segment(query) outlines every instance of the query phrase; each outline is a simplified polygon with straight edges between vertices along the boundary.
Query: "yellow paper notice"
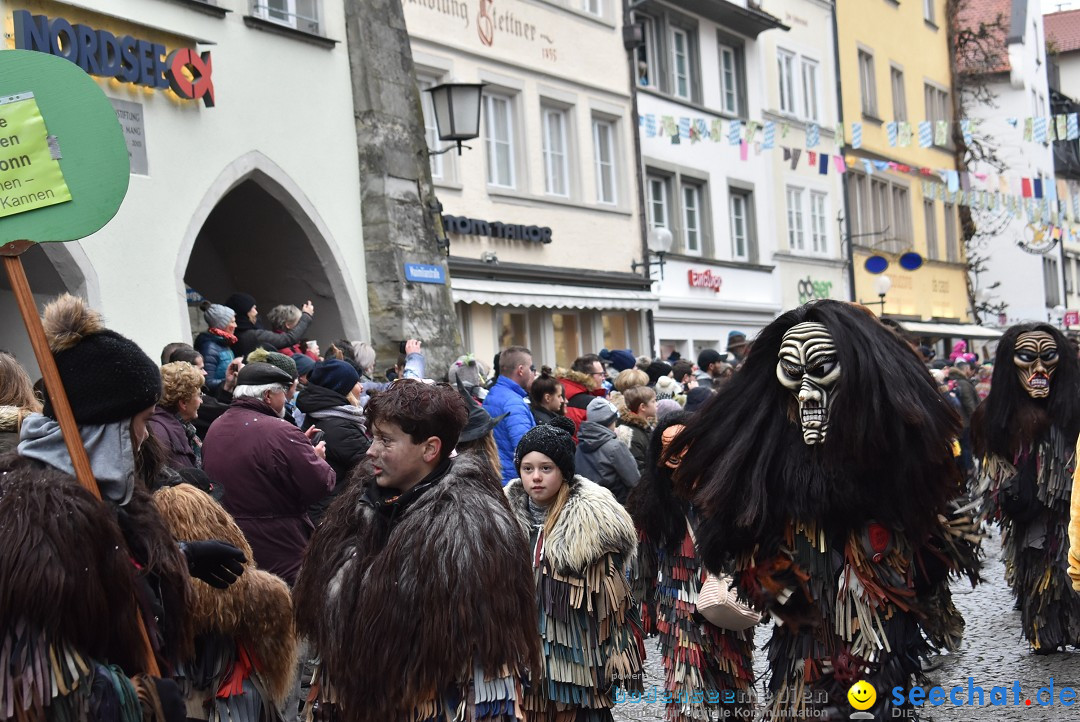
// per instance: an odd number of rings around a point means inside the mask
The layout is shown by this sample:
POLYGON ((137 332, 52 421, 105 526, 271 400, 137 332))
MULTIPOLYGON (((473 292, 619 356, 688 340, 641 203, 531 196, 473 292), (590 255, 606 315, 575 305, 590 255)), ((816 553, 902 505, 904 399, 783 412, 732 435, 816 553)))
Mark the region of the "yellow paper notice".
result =
POLYGON ((72 200, 58 161, 54 158, 49 146, 47 128, 32 92, 0 97, 0 218, 72 200))

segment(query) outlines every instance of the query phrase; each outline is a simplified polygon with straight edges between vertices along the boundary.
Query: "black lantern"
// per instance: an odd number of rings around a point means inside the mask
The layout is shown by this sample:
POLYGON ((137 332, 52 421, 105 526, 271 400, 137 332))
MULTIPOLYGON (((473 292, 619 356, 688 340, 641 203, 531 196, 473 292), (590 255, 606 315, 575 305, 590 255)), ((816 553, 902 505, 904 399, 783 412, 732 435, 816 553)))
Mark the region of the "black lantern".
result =
MULTIPOLYGON (((425 90, 431 94, 439 140, 456 142, 459 156, 461 154, 462 142, 479 137, 480 115, 480 107, 484 83, 444 83, 425 90)), ((443 150, 432 152, 432 155, 446 152, 450 147, 443 150)))

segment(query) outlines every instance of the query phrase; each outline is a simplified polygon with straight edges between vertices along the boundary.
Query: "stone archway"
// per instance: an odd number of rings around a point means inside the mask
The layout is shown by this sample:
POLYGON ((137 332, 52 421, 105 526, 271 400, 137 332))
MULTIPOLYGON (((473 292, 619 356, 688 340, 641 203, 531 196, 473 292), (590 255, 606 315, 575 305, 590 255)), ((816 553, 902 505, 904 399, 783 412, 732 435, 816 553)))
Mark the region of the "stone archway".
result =
MULTIPOLYGON (((176 275, 184 294, 189 287, 212 301, 221 302, 236 290, 253 294, 263 314, 278 303, 301 305, 310 298, 316 306, 315 318, 307 336, 319 339, 323 346, 335 339, 367 340, 369 333, 353 280, 348 274, 338 246, 308 199, 292 180, 263 154, 253 151, 230 164, 215 182, 194 215, 178 257, 176 275)), ((201 314, 185 313, 182 324, 197 331, 201 326, 201 314)))

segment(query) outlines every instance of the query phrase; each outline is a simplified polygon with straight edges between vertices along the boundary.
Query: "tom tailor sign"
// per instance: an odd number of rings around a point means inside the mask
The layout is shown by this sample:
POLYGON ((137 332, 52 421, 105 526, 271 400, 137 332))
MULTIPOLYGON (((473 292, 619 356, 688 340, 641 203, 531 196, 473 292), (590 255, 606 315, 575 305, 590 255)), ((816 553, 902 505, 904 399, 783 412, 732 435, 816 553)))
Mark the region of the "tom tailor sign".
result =
POLYGON ((202 100, 207 108, 215 105, 210 52, 199 53, 188 48, 176 49, 166 55, 166 46, 126 35, 119 37, 105 30, 100 30, 81 24, 73 24, 64 18, 35 15, 25 10, 13 11, 15 48, 47 53, 70 60, 89 74, 153 88, 170 88, 179 97, 190 100, 202 100))
POLYGON ((552 242, 552 229, 548 227, 540 227, 533 225, 512 224, 495 221, 490 222, 465 217, 449 215, 442 215, 443 228, 448 233, 483 236, 500 239, 513 240, 547 244, 552 242))

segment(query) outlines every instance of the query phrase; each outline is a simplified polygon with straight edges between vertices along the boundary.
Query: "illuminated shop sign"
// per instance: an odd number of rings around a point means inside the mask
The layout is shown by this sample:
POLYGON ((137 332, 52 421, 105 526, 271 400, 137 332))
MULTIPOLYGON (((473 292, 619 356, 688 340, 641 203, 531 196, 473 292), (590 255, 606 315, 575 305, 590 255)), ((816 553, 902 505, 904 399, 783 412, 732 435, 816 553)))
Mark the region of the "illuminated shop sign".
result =
POLYGON ((176 49, 166 55, 166 46, 127 35, 118 37, 107 31, 80 24, 73 24, 62 17, 50 18, 44 15, 32 15, 29 11, 19 10, 13 12, 15 48, 47 53, 66 59, 78 65, 88 74, 152 88, 170 88, 179 97, 190 100, 202 100, 206 108, 215 106, 210 52, 199 53, 189 48, 176 49))
POLYGON ((688 269, 688 286, 693 287, 711 289, 717 293, 721 292, 722 280, 721 276, 713 274, 711 270, 698 271, 693 269, 688 269))

